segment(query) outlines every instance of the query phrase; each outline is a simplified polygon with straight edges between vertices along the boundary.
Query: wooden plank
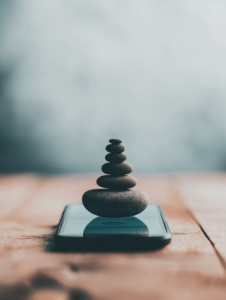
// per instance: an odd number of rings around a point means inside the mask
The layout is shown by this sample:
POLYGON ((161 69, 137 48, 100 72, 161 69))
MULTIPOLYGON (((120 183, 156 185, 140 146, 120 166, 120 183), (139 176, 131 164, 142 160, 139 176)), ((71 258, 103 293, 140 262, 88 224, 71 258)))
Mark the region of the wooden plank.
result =
POLYGON ((41 189, 35 194, 26 206, 21 206, 13 217, 13 219, 20 223, 41 226, 50 226, 58 224, 60 218, 65 205, 72 203, 81 203, 82 196, 84 192, 87 188, 98 188, 93 177, 87 175, 83 176, 54 177, 46 179, 42 185, 41 189))
POLYGON ((178 198, 183 203, 184 203, 198 221, 214 245, 219 254, 223 259, 226 270, 226 174, 213 174, 208 176, 201 175, 185 176, 180 178, 178 184, 178 192, 177 190, 178 198))
POLYGON ((13 210, 16 210, 19 205, 23 202, 29 200, 29 199, 33 194, 38 187, 40 183, 40 179, 34 176, 26 175, 22 176, 18 176, 0 177, 0 221, 6 218, 9 213, 13 210))
MULTIPOLYGON (((22 224, 16 222, 15 217, 19 208, 25 206, 30 200, 34 194, 35 194, 42 184, 42 180, 36 176, 26 175, 16 175, 18 176, 0 177, 0 251, 5 249, 9 250, 9 249, 17 247, 17 239, 15 238, 17 235, 21 237, 21 233, 23 232, 24 228, 22 224), (9 238, 12 237, 12 239, 9 238)), ((26 240, 25 243, 23 241, 23 248, 25 245, 29 245, 29 240, 26 240)))
POLYGON ((126 253, 108 253, 103 254, 93 253, 80 253, 74 254, 52 253, 44 251, 46 241, 55 231, 54 227, 58 222, 65 204, 75 202, 81 202, 81 196, 87 189, 96 188, 95 182, 97 175, 94 176, 77 176, 61 177, 46 179, 35 195, 25 205, 21 205, 7 220, 4 224, 9 230, 1 247, 0 266, 0 298, 15 293, 19 289, 24 290, 22 294, 31 299, 49 299, 56 296, 56 289, 62 299, 66 299, 70 296, 79 299, 151 299, 225 299, 226 285, 224 270, 213 248, 202 232, 199 227, 175 197, 175 191, 179 189, 175 180, 145 176, 138 178, 138 188, 142 188, 148 192, 151 202, 160 204, 163 208, 173 235, 173 242, 162 251, 130 254, 126 253), (12 222, 18 226, 12 229, 12 222))

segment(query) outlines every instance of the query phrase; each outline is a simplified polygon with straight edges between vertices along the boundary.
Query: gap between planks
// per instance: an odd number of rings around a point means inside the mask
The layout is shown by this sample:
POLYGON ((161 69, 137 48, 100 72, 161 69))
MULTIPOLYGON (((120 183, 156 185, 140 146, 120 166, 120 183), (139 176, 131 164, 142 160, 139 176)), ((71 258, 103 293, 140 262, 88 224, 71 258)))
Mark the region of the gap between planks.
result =
POLYGON ((215 246, 214 242, 211 239, 208 234, 202 226, 191 210, 187 206, 184 202, 181 195, 175 191, 175 192, 176 197, 175 198, 178 203, 185 209, 188 214, 194 221, 199 227, 205 237, 210 243, 214 250, 226 274, 226 263, 223 257, 220 253, 215 246))

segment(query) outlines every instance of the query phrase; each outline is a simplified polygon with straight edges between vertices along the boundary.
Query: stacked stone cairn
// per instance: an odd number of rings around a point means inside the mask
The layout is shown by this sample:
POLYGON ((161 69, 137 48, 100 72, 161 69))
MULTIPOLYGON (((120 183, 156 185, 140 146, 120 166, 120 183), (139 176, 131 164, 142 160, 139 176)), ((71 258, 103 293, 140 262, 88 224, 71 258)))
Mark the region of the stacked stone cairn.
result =
POLYGON ((102 217, 117 218, 134 216, 142 212, 148 206, 148 196, 145 191, 136 189, 131 189, 136 185, 137 181, 135 177, 126 174, 133 172, 133 168, 131 164, 125 162, 127 155, 123 152, 125 149, 120 139, 110 139, 110 144, 105 148, 110 153, 104 158, 109 162, 102 165, 102 170, 106 175, 102 176, 97 179, 97 184, 104 189, 93 189, 85 192, 82 199, 84 207, 90 212, 98 216, 102 217))

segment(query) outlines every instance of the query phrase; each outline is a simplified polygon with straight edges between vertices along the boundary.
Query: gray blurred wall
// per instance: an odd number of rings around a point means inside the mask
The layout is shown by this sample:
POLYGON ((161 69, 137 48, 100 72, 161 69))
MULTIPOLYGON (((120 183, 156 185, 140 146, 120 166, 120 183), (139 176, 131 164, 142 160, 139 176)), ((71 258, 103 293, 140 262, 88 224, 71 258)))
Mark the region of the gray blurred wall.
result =
POLYGON ((128 161, 133 164, 136 172, 218 171, 226 169, 226 30, 226 2, 219 0, 212 1, 204 0, 173 0, 169 1, 135 0, 0 0, 0 173, 9 172, 88 172, 99 171, 104 162, 105 148, 109 138, 116 137, 123 139, 128 157, 128 161))

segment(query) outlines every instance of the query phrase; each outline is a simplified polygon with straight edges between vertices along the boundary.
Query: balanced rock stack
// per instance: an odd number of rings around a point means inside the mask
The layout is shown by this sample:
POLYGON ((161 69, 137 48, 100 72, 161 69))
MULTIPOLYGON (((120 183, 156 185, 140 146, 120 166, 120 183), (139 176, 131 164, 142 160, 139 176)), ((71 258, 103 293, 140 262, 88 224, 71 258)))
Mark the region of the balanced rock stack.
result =
POLYGON ((148 194, 142 190, 134 189, 130 189, 135 186, 137 181, 135 177, 126 174, 133 172, 133 168, 131 164, 124 162, 127 158, 127 154, 123 153, 125 149, 120 139, 110 139, 110 144, 105 148, 110 153, 104 158, 110 163, 107 163, 102 166, 102 170, 106 175, 102 176, 97 179, 97 184, 106 189, 93 189, 85 192, 82 199, 84 207, 90 212, 98 216, 104 217, 115 218, 134 216, 142 212, 148 205, 148 194))

